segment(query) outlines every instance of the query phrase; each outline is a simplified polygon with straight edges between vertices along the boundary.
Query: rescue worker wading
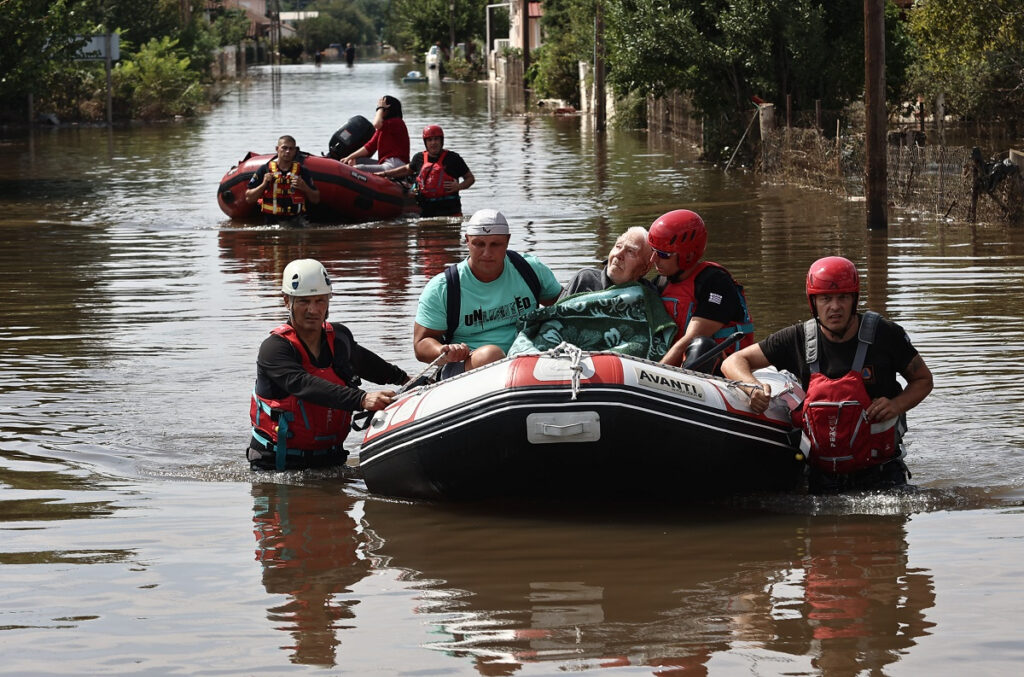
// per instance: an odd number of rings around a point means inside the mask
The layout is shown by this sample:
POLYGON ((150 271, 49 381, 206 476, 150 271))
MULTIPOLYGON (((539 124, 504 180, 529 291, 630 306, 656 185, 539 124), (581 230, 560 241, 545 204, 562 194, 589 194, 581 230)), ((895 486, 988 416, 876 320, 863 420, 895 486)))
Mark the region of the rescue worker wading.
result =
POLYGON ((771 394, 768 386, 755 381, 752 370, 771 365, 798 375, 807 395, 801 407, 794 412, 794 424, 802 428, 807 438, 804 446, 810 467, 809 489, 816 493, 849 489, 885 488, 905 485, 908 477, 901 440, 905 425, 905 413, 922 401, 933 388, 933 376, 901 326, 869 311, 859 315, 856 311, 860 288, 858 273, 853 263, 842 257, 832 256, 817 260, 808 270, 806 292, 813 318, 779 331, 729 357, 721 367, 726 377, 749 384, 740 388, 749 394, 751 409, 759 413, 767 409, 771 394), (908 384, 903 389, 895 377, 901 374, 908 384))
POLYGON ((290 262, 284 269, 282 291, 289 316, 288 322, 274 329, 260 347, 257 363, 257 375, 250 410, 253 432, 247 456, 253 469, 283 470, 345 464, 347 452, 341 447, 348 433, 352 411, 362 409, 375 411, 387 407, 395 393, 391 390, 368 392, 359 388, 362 377, 377 383, 404 384, 408 379, 406 372, 356 343, 349 329, 339 323, 327 323, 332 288, 326 270, 317 260, 303 259, 290 262))
POLYGON ((320 200, 320 192, 315 186, 311 176, 298 160, 298 148, 293 137, 285 135, 280 138, 276 147, 276 157, 258 169, 250 179, 245 195, 246 203, 258 203, 266 220, 270 222, 302 216, 307 210, 306 201, 316 205, 320 200))

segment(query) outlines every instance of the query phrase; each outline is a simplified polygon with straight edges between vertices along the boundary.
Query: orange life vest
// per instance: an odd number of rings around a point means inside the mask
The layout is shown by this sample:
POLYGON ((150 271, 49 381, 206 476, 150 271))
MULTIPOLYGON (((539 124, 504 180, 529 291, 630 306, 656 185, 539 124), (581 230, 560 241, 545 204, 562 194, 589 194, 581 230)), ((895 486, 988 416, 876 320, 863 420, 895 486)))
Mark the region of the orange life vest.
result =
POLYGON ((417 189, 420 196, 427 199, 437 199, 446 197, 444 186, 445 180, 454 179, 445 173, 443 163, 448 151, 443 149, 437 160, 432 163, 428 158, 428 151, 423 151, 423 165, 416 180, 417 189))
POLYGON ((298 162, 293 162, 289 172, 279 172, 279 166, 276 160, 271 160, 268 165, 269 171, 274 178, 269 188, 265 190, 263 195, 258 202, 263 213, 277 215, 297 215, 305 212, 305 195, 300 191, 294 189, 291 182, 292 176, 299 176, 300 166, 298 162))
MULTIPOLYGON (((696 303, 695 281, 699 274, 709 267, 715 267, 728 273, 725 268, 714 262, 702 261, 693 273, 683 280, 669 283, 661 292, 662 301, 668 314, 674 319, 680 332, 678 336, 683 336, 693 315, 696 303)), ((754 325, 749 313, 742 286, 729 276, 738 291, 744 315, 744 322, 732 321, 726 324, 711 337, 717 343, 721 343, 737 331, 743 331, 746 335, 734 346, 725 350, 724 355, 730 354, 736 350, 746 347, 754 343, 754 325)))

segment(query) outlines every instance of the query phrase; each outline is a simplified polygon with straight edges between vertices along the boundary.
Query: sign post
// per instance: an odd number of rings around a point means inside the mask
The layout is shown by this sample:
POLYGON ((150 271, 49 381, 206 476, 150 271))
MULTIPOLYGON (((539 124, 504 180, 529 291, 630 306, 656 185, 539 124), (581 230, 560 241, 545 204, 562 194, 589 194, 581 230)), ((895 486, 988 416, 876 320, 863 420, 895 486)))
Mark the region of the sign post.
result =
POLYGON ((77 56, 78 60, 103 60, 105 64, 107 90, 106 95, 106 121, 108 126, 112 126, 112 62, 120 59, 119 48, 119 34, 110 32, 99 35, 85 36, 78 36, 82 39, 87 39, 86 44, 82 46, 77 56))

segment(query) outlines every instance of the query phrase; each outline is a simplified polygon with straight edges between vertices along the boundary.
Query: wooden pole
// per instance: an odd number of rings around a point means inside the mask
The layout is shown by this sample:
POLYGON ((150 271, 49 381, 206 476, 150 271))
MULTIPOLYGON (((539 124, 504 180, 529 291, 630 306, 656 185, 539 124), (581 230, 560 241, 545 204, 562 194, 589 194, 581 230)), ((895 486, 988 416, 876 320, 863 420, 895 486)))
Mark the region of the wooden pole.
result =
POLYGON ((530 61, 529 0, 522 0, 522 48, 523 52, 522 56, 523 70, 523 86, 524 92, 528 91, 526 74, 530 65, 530 61))
POLYGON ((604 69, 603 10, 602 1, 598 0, 596 4, 595 17, 594 73, 595 130, 600 132, 605 130, 606 122, 606 103, 604 69))
POLYGON ((865 188, 867 227, 871 229, 887 229, 887 177, 886 154, 887 113, 885 99, 884 0, 864 0, 865 44, 865 143, 866 151, 865 188))

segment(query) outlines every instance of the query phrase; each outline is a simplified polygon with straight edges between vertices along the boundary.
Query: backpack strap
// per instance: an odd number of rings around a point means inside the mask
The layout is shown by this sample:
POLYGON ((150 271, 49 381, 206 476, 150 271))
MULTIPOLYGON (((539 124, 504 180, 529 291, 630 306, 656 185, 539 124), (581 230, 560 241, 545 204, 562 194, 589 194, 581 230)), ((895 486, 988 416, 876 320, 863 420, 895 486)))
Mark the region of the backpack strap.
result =
POLYGON ((873 343, 880 317, 878 313, 871 311, 866 311, 863 316, 858 334, 858 345, 853 364, 850 369, 859 373, 862 371, 868 347, 873 343))
POLYGON ((804 323, 805 343, 805 359, 812 374, 819 372, 818 353, 818 333, 816 320, 813 317, 804 323))
POLYGON ((447 327, 446 331, 442 338, 442 343, 450 343, 459 324, 459 318, 461 302, 461 286, 457 268, 457 264, 451 264, 446 267, 444 272, 447 290, 446 323, 447 327))
POLYGON ((541 290, 541 286, 539 278, 536 272, 529 264, 521 254, 509 249, 506 252, 507 256, 529 287, 536 302, 539 306, 541 290))

